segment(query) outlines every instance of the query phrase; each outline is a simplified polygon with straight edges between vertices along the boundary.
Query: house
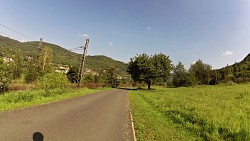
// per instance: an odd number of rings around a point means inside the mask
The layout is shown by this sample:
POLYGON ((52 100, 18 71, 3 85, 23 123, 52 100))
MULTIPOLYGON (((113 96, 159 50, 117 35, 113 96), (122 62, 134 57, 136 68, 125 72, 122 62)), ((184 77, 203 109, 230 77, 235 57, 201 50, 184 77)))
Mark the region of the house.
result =
POLYGON ((64 74, 68 73, 69 69, 69 67, 61 67, 63 66, 59 67, 59 68, 55 70, 55 72, 64 73, 64 74))

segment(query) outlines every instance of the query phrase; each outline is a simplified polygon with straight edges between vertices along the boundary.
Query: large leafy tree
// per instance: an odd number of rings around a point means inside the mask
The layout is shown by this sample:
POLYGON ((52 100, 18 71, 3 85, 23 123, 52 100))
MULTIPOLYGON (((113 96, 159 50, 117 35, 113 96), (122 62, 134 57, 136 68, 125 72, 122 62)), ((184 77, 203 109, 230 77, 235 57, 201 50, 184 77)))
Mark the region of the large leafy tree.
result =
POLYGON ((202 60, 198 60, 198 61, 190 66, 189 72, 195 77, 196 81, 196 82, 198 85, 209 84, 209 82, 211 78, 212 67, 208 64, 203 63, 202 60))
POLYGON ((148 56, 146 53, 135 56, 134 58, 131 58, 131 60, 129 63, 128 67, 128 71, 134 81, 143 82, 147 83, 149 90, 151 87, 151 85, 153 81, 156 81, 160 79, 166 82, 170 75, 170 73, 173 67, 172 66, 171 61, 168 56, 167 56, 163 54, 156 54, 153 56, 148 56))

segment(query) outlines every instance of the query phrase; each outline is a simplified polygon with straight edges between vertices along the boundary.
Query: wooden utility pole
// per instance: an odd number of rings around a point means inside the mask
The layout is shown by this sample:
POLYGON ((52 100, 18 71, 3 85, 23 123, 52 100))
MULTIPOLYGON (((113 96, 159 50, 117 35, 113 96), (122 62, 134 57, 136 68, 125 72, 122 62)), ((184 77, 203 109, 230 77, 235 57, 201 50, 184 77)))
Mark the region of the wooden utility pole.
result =
POLYGON ((43 42, 43 38, 40 38, 40 40, 39 45, 35 54, 37 55, 33 57, 37 57, 34 59, 36 59, 36 63, 38 63, 39 58, 41 51, 43 42))
POLYGON ((42 48, 43 38, 40 38, 39 47, 38 47, 40 51, 42 48))
POLYGON ((81 83, 83 75, 84 69, 86 58, 89 41, 89 39, 87 36, 85 44, 83 48, 83 53, 81 62, 80 66, 81 65, 79 70, 78 77, 79 81, 78 82, 78 88, 82 87, 81 86, 81 83))

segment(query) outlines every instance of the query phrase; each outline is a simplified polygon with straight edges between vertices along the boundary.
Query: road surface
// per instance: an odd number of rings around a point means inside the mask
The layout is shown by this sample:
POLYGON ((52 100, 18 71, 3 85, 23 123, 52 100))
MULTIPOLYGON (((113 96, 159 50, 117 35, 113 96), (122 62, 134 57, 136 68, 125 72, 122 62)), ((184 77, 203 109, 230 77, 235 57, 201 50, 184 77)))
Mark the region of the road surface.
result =
POLYGON ((129 109, 128 91, 124 90, 119 90, 117 89, 88 95, 72 99, 54 103, 47 104, 30 108, 23 109, 4 112, 0 112, 0 141, 75 141, 130 141, 134 140, 129 109))

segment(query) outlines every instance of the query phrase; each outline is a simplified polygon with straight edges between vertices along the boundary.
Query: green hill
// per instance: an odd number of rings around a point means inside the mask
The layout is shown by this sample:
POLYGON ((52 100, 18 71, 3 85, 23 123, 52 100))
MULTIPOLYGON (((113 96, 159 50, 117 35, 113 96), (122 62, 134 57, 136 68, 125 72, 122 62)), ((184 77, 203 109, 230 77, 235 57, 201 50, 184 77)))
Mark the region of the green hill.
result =
POLYGON ((250 52, 241 62, 233 64, 233 65, 228 66, 215 70, 214 70, 217 81, 225 81, 225 82, 229 81, 240 82, 238 83, 245 82, 249 82, 250 80, 250 52))
MULTIPOLYGON (((10 59, 14 53, 19 50, 24 57, 27 56, 36 56, 38 52, 39 41, 24 42, 20 42, 9 38, 8 37, 0 36, 0 57, 10 57, 10 59)), ((81 57, 81 54, 78 54, 70 51, 57 45, 49 43, 43 42, 43 46, 47 46, 51 48, 53 51, 53 62, 54 66, 79 66, 81 57)), ((99 55, 95 56, 87 56, 86 67, 94 71, 97 71, 101 69, 116 68, 117 68, 120 75, 126 75, 127 64, 102 55, 99 55)))

